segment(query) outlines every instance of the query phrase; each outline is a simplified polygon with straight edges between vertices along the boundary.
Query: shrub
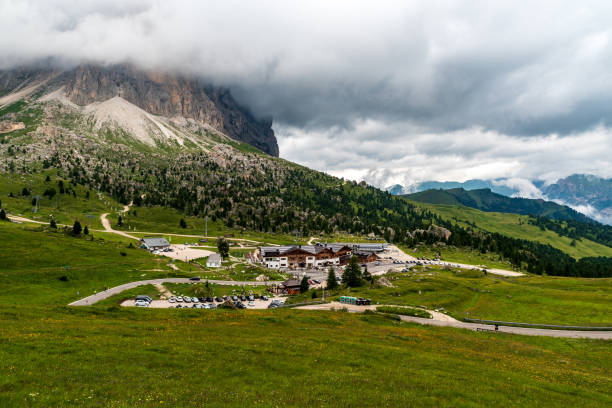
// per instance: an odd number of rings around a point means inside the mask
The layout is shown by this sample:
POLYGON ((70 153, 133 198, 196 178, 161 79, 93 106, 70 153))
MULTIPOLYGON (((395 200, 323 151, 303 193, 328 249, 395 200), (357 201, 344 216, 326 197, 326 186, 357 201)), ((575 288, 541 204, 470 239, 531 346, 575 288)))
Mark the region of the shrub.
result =
POLYGON ((82 231, 82 227, 79 221, 77 220, 76 220, 73 225, 72 231, 74 235, 80 235, 80 234, 82 231))

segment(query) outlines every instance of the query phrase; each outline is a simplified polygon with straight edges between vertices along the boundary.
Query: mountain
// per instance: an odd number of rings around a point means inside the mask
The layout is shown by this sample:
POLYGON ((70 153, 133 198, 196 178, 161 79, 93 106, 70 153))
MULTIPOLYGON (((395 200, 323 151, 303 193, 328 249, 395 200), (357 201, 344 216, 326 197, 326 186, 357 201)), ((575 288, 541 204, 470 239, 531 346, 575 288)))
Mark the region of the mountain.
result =
POLYGON ((591 213, 602 221, 612 225, 612 179, 606 179, 591 175, 576 174, 559 180, 552 184, 544 186, 542 188, 543 193, 550 199, 566 203, 575 207, 579 208, 586 213, 591 213))
POLYGON ((540 216, 558 220, 572 220, 586 223, 595 222, 586 216, 566 206, 560 205, 556 203, 539 199, 512 198, 497 194, 488 189, 466 190, 462 188, 454 188, 445 190, 441 189, 435 190, 428 190, 421 192, 405 195, 406 198, 414 201, 432 204, 457 205, 461 205, 481 210, 487 212, 498 212, 540 216))
POLYGON ((419 192, 434 189, 449 189, 462 188, 466 190, 471 190, 488 188, 495 193, 510 197, 537 197, 571 207, 575 210, 605 224, 612 225, 612 179, 606 179, 591 175, 575 174, 558 180, 554 183, 548 184, 541 180, 521 180, 524 189, 513 187, 518 185, 517 179, 510 183, 508 179, 480 180, 480 179, 457 182, 450 181, 446 182, 432 181, 421 182, 408 187, 397 184, 386 189, 392 194, 400 195, 419 192))
MULTIPOLYGON (((0 100, 0 106, 8 104, 29 95, 54 93, 53 98, 81 107, 86 111, 114 110, 107 106, 99 107, 110 100, 122 106, 117 108, 123 115, 125 120, 130 120, 134 110, 126 102, 153 116, 140 124, 140 130, 162 133, 168 136, 172 129, 165 129, 149 122, 155 122, 154 116, 192 120, 200 125, 207 126, 236 140, 247 143, 273 156, 279 156, 278 145, 272 129, 270 120, 256 120, 250 112, 235 101, 228 89, 209 85, 197 79, 182 76, 139 69, 131 65, 120 65, 104 66, 85 64, 63 71, 50 68, 24 68, 0 72, 0 95, 5 94, 0 100)), ((110 121, 118 118, 107 116, 110 121)))
MULTIPOLYGON (((227 92, 201 84, 196 80, 163 73, 154 73, 124 65, 105 67, 85 65, 67 70, 55 70, 46 68, 13 70, 0 74, 0 185, 2 209, 8 213, 48 220, 51 215, 61 222, 70 224, 91 214, 99 214, 109 208, 92 209, 89 200, 97 194, 103 194, 123 204, 133 203, 138 213, 159 212, 210 220, 216 227, 233 234, 252 231, 291 235, 297 230, 304 236, 319 234, 353 234, 361 237, 372 234, 405 246, 442 244, 477 249, 483 253, 494 252, 517 267, 536 273, 598 277, 612 275, 612 259, 592 260, 587 256, 577 259, 547 242, 521 239, 475 226, 474 222, 460 224, 406 200, 362 183, 351 182, 309 169, 265 153, 256 147, 265 146, 271 154, 277 152, 260 133, 273 137, 268 124, 252 120, 247 109, 238 106, 227 92), (55 198, 59 195, 71 203, 63 207, 55 198)), ((593 231, 580 222, 580 227, 600 242, 612 241, 607 232, 593 231)), ((568 234, 562 226, 550 226, 568 234)))

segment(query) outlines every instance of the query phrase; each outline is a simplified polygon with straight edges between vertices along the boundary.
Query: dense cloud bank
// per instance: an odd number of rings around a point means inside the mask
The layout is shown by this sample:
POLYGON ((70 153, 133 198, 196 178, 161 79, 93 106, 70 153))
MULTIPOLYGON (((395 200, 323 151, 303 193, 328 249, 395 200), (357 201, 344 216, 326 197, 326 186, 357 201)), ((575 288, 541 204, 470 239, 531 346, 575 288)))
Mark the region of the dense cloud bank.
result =
POLYGON ((551 178, 581 171, 610 176, 609 156, 612 88, 610 35, 612 3, 601 1, 476 2, 470 1, 373 2, 177 1, 114 0, 77 2, 64 0, 30 1, 0 0, 0 25, 4 34, 0 38, 0 69, 50 58, 65 65, 87 60, 105 63, 130 62, 154 69, 179 71, 232 87, 235 94, 259 115, 274 116, 283 157, 349 177, 360 177, 382 186, 406 178, 414 180, 484 177, 551 178))

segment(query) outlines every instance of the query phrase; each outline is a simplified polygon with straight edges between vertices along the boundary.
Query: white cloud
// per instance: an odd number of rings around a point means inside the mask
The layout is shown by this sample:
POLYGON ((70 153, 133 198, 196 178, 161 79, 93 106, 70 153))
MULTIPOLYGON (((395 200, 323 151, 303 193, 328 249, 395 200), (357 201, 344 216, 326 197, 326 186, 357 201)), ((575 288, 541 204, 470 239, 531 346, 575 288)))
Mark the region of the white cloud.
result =
POLYGON ((307 131, 297 128, 277 128, 280 150, 287 159, 343 177, 359 180, 363 179, 376 186, 384 187, 395 184, 408 186, 420 181, 437 180, 464 181, 477 178, 487 179, 506 178, 505 185, 520 190, 523 196, 538 198, 538 190, 526 179, 552 181, 572 173, 592 173, 607 177, 612 177, 612 129, 601 127, 561 137, 555 134, 527 137, 515 137, 478 128, 435 134, 424 132, 415 132, 412 125, 404 123, 388 123, 366 121, 355 123, 351 129, 334 129, 330 131, 307 131))

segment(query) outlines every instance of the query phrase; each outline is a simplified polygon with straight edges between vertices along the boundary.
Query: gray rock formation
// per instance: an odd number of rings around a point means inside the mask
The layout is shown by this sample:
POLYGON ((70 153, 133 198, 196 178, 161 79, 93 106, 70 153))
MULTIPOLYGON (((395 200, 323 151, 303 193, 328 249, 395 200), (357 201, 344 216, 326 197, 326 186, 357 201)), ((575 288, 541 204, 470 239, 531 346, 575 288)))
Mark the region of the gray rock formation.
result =
MULTIPOLYGON (((75 68, 59 72, 50 69, 46 70, 47 75, 56 74, 46 85, 47 88, 64 86, 67 97, 73 102, 79 105, 85 105, 95 102, 100 102, 119 96, 133 104, 152 114, 170 117, 180 116, 208 124, 236 140, 247 143, 273 156, 279 156, 278 145, 271 126, 272 120, 258 120, 247 109, 236 102, 227 88, 211 86, 195 78, 143 70, 130 65, 101 66, 86 64, 75 68)), ((0 92, 12 91, 24 84, 42 77, 44 69, 37 68, 29 70, 24 68, 0 72, 0 92)))

